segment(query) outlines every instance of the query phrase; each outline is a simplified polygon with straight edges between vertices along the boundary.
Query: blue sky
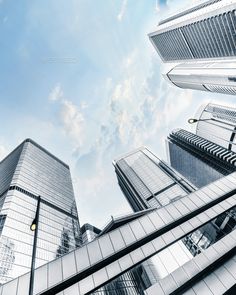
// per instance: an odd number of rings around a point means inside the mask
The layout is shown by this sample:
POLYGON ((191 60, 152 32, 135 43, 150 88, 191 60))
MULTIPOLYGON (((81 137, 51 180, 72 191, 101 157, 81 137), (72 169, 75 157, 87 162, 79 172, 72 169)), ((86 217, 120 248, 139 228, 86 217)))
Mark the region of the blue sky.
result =
MULTIPOLYGON (((0 0, 0 27, 1 43, 0 76, 1 127, 0 140, 0 159, 24 139, 30 137, 70 165, 81 223, 88 222, 100 227, 113 215, 123 214, 131 210, 117 184, 112 162, 116 156, 142 145, 149 146, 160 158, 165 158, 164 139, 172 129, 179 127, 189 128, 186 124, 187 118, 193 116, 199 105, 208 101, 212 101, 233 106, 235 98, 231 96, 182 90, 170 86, 161 76, 162 67, 159 58, 148 39, 147 34, 154 30, 160 18, 180 7, 180 1, 132 0, 40 0, 22 1, 0 0)), ((190 1, 181 1, 181 5, 185 6, 190 1)))

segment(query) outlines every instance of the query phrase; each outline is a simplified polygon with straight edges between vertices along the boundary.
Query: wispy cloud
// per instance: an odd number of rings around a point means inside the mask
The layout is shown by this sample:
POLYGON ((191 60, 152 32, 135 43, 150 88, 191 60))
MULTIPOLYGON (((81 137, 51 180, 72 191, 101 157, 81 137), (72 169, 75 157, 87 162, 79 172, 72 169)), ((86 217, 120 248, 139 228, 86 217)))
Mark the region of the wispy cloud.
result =
POLYGON ((136 66, 137 60, 141 54, 138 54, 134 57, 132 53, 124 59, 124 71, 122 75, 123 78, 115 84, 110 81, 109 86, 110 90, 110 96, 107 102, 106 112, 100 122, 101 125, 98 133, 96 133, 96 138, 91 145, 92 149, 98 150, 101 155, 105 157, 112 151, 119 153, 119 150, 130 149, 154 140, 155 142, 155 134, 162 131, 164 127, 166 128, 174 122, 189 106, 192 100, 192 96, 191 91, 180 90, 174 87, 169 86, 160 76, 160 68, 156 59, 151 60, 150 67, 145 71, 137 71, 136 66), (128 62, 131 58, 132 55, 132 62, 128 62))
POLYGON ((84 131, 84 116, 82 112, 82 110, 87 108, 88 106, 87 102, 82 101, 78 106, 68 99, 65 98, 64 93, 64 92, 60 83, 58 83, 52 90, 49 95, 49 97, 48 97, 50 101, 57 102, 60 106, 60 110, 58 114, 61 125, 64 133, 72 139, 77 147, 77 148, 81 146, 83 142, 84 134, 83 129, 84 131))
POLYGON ((59 82, 51 91, 49 95, 49 100, 52 101, 56 101, 62 99, 64 94, 63 95, 63 91, 59 82))
POLYGON ((161 9, 160 5, 159 0, 156 0, 155 6, 155 10, 158 14, 159 13, 161 9))
POLYGON ((80 107, 83 111, 83 109, 87 109, 89 105, 88 104, 87 102, 83 101, 80 103, 80 107))
POLYGON ((127 7, 127 3, 128 1, 127 0, 123 0, 122 2, 120 11, 118 15, 117 16, 118 21, 122 21, 123 18, 125 14, 127 7))
POLYGON ((65 133, 70 137, 80 146, 82 145, 84 136, 83 130, 84 124, 84 117, 82 113, 78 107, 70 101, 66 100, 64 100, 63 102, 62 100, 62 105, 60 113, 60 117, 65 133))

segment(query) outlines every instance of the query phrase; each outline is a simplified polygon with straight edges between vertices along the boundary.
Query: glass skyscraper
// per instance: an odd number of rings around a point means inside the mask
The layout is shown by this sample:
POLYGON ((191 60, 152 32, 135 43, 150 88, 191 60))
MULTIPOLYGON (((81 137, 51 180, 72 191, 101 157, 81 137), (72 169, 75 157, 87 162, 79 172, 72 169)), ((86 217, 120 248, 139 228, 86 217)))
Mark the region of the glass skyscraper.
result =
POLYGON ((160 22, 156 31, 149 34, 150 40, 164 63, 176 63, 172 69, 166 68, 164 75, 169 82, 173 85, 183 88, 236 95, 236 64, 235 60, 236 52, 236 17, 235 13, 236 9, 236 0, 210 0, 180 12, 160 22))
POLYGON ((229 150, 217 144, 203 138, 197 135, 182 129, 177 129, 170 133, 167 139, 167 154, 168 160, 171 166, 172 167, 197 187, 199 188, 235 171, 236 169, 236 153, 229 150))
MULTIPOLYGON (((164 162, 154 155, 150 150, 145 147, 141 147, 116 159, 113 163, 120 187, 130 205, 135 212, 150 208, 161 208, 187 195, 191 192, 195 190, 195 187, 181 175, 164 162)), ((162 256, 156 255, 153 259, 148 260, 142 265, 146 272, 149 279, 149 287, 157 282, 163 275, 163 266, 165 263, 162 256)), ((183 256, 183 262, 188 254, 181 240, 175 248, 167 250, 165 258, 173 261, 173 255, 177 248, 183 256)))
POLYGON ((149 35, 151 41, 160 56, 164 62, 174 62, 210 59, 230 58, 235 57, 236 53, 235 38, 235 15, 236 1, 218 0, 212 0, 193 7, 164 20, 159 23, 157 30, 149 35))
POLYGON ((160 207, 172 202, 172 201, 182 197, 195 189, 194 186, 175 171, 163 161, 156 157, 151 151, 144 147, 142 147, 129 153, 120 157, 113 162, 120 187, 129 203, 134 211, 137 211, 153 207, 160 207))
POLYGON ((80 235, 80 229, 69 167, 64 163, 46 150, 30 139, 25 139, 19 146, 0 162, 0 285, 29 271, 31 266, 34 232, 30 231, 30 226, 35 216, 38 199, 39 195, 41 200, 40 206, 35 266, 38 267, 76 248, 81 244, 80 235))
MULTIPOLYGON (((159 159, 146 148, 140 148, 119 158, 114 162, 119 184, 127 199, 135 210, 136 201, 142 201, 144 206, 161 208, 176 202, 184 197, 189 196, 191 202, 191 192, 197 187, 202 187, 218 179, 235 171, 234 161, 236 161, 236 154, 218 145, 185 130, 180 129, 172 132, 168 138, 168 146, 170 162, 171 167, 159 159)), ((191 259, 191 255, 196 256, 220 239, 225 233, 227 227, 231 228, 235 226, 235 214, 233 209, 227 215, 223 215, 188 235, 185 236, 182 240, 177 242, 166 251, 165 254, 157 254, 150 260, 155 268, 158 280, 164 277, 167 273, 171 273, 174 269, 181 266, 181 258, 178 262, 177 251, 184 261, 191 259), (228 224, 230 219, 232 223, 232 227, 228 224), (168 266, 168 260, 170 265, 168 266)))
POLYGON ((197 123, 196 126, 196 135, 183 129, 177 129, 171 132, 167 139, 167 157, 171 166, 192 183, 198 187, 201 187, 221 177, 229 174, 235 171, 236 163, 236 140, 235 136, 236 128, 236 109, 232 107, 228 107, 210 103, 209 104, 200 106, 196 114, 197 123))

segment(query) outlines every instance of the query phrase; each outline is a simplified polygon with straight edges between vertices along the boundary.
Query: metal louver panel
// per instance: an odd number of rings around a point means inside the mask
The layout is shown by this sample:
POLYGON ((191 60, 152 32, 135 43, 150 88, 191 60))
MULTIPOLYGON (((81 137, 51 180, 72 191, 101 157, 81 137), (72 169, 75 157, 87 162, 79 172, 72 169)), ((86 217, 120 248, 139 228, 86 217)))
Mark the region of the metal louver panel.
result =
POLYGON ((226 149, 210 141, 200 137, 185 130, 181 129, 177 131, 173 131, 171 134, 172 137, 180 139, 184 142, 186 142, 191 145, 196 147, 199 149, 203 150, 207 153, 220 159, 225 161, 226 162, 231 165, 236 166, 236 153, 226 149))
POLYGON ((213 118, 215 118, 228 121, 231 122, 236 123, 236 111, 234 109, 227 107, 222 108, 218 106, 213 104, 209 104, 206 108, 205 111, 212 113, 213 118))
MULTIPOLYGON (((236 56, 236 19, 235 10, 231 11, 227 11, 223 14, 217 15, 186 25, 160 33, 150 36, 152 40, 164 61, 190 60, 195 59, 205 59, 214 58, 231 57, 236 56)), ((230 94, 232 94, 230 89, 230 94)))
POLYGON ((225 86, 213 85, 204 85, 204 87, 208 90, 212 92, 217 92, 227 94, 236 95, 236 87, 225 86))

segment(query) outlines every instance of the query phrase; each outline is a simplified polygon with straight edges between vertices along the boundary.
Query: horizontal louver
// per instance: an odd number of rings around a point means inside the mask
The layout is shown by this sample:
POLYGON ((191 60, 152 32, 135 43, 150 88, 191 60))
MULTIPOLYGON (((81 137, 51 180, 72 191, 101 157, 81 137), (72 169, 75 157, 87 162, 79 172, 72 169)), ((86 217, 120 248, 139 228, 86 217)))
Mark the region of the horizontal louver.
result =
POLYGON ((185 130, 180 129, 180 130, 172 132, 171 136, 175 138, 175 137, 193 146, 195 146, 200 149, 205 151, 205 152, 217 157, 218 158, 232 165, 236 166, 235 161, 236 163, 236 153, 233 152, 228 150, 227 149, 220 146, 196 135, 185 130))
POLYGON ((224 86, 215 85, 211 85, 207 84, 209 85, 204 85, 205 88, 212 92, 215 92, 227 94, 236 95, 236 87, 224 86))

